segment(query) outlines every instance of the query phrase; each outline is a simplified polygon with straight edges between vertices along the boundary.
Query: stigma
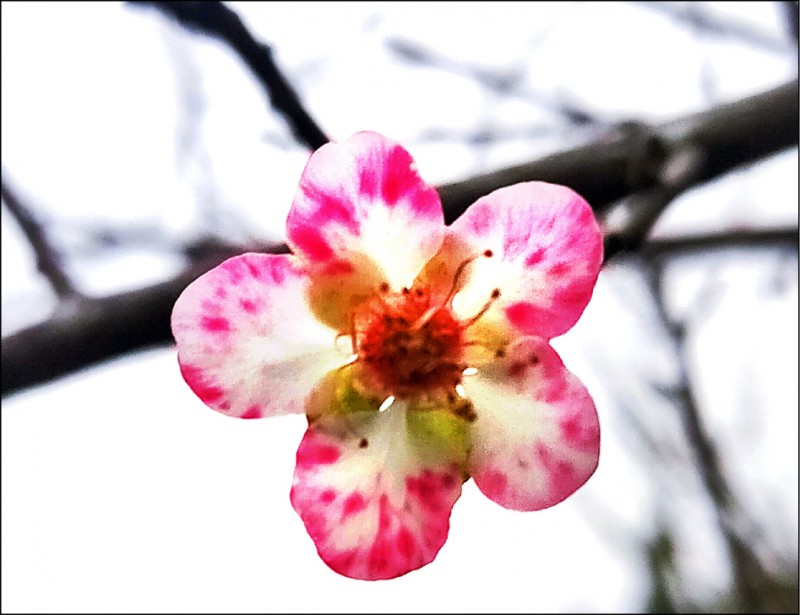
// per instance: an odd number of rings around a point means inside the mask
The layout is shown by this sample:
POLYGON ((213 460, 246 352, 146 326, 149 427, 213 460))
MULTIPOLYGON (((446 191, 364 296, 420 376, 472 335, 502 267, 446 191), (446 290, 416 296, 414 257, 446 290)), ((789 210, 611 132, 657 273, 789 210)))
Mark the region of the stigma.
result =
POLYGON ((500 295, 499 289, 494 289, 481 310, 471 318, 461 319, 455 313, 452 305, 462 276, 468 265, 478 258, 493 256, 490 250, 462 262, 455 272, 451 287, 444 298, 424 285, 413 285, 393 292, 388 283, 379 284, 374 295, 355 309, 351 316, 349 333, 361 383, 375 395, 395 399, 406 399, 423 397, 446 400, 453 399, 453 392, 463 390, 462 377, 474 374, 477 370, 465 362, 465 349, 475 343, 469 339, 468 329, 487 312, 500 295))

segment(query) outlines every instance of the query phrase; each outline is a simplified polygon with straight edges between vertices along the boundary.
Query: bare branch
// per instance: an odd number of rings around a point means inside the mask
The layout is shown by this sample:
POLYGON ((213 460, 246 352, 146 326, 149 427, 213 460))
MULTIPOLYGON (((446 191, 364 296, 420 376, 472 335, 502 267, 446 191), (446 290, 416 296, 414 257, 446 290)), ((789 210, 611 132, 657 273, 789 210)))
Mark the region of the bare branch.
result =
POLYGON ((795 46, 797 46, 800 35, 800 11, 798 8, 798 2, 794 0, 785 1, 781 2, 784 12, 787 29, 795 46))
POLYGON ((642 6, 663 14, 674 20, 693 27, 696 31, 711 34, 725 38, 731 38, 772 51, 785 52, 789 47, 785 39, 758 28, 752 24, 713 13, 694 2, 681 3, 661 1, 635 2, 635 6, 642 6))
POLYGON ((750 548, 742 530, 750 524, 744 524, 736 498, 725 474, 717 447, 705 428, 704 421, 692 385, 687 366, 685 325, 670 318, 663 301, 661 265, 654 261, 642 260, 644 270, 653 302, 674 347, 678 359, 679 375, 673 398, 679 413, 687 439, 691 445, 702 482, 714 508, 720 530, 725 540, 732 569, 736 592, 745 612, 763 612, 761 591, 766 574, 756 555, 750 548))
POLYGON ((616 131, 597 141, 543 158, 441 186, 439 190, 448 222, 453 221, 476 199, 501 187, 520 182, 536 180, 568 185, 584 196, 597 212, 602 212, 624 197, 634 192, 656 187, 660 181, 655 177, 632 186, 630 168, 640 164, 642 131, 658 139, 666 151, 692 149, 702 155, 703 165, 687 189, 724 174, 737 167, 761 159, 798 143, 798 82, 795 80, 772 90, 653 127, 647 127, 639 123, 621 125, 616 131))
POLYGON ((656 239, 650 239, 639 249, 639 253, 646 257, 657 257, 734 248, 785 247, 798 251, 798 237, 800 237, 798 227, 783 227, 779 228, 756 229, 716 232, 687 236, 656 239))
POLYGON ((284 116, 296 138, 310 149, 315 150, 330 140, 304 107, 293 87, 274 61, 271 46, 256 40, 244 25, 238 15, 222 3, 217 1, 158 2, 146 1, 131 3, 132 6, 151 5, 186 28, 221 40, 229 46, 254 73, 274 108, 284 116))
MULTIPOLYGON (((676 152, 689 151, 702 154, 696 172, 686 176, 689 187, 719 176, 740 165, 753 162, 797 143, 798 129, 797 81, 768 92, 647 130, 645 134, 655 135, 656 148, 643 154, 641 129, 622 131, 616 136, 526 164, 441 187, 440 191, 447 218, 451 221, 478 198, 500 187, 522 181, 542 180, 569 185, 584 195, 600 214, 627 194, 644 194, 667 184, 680 156, 665 164, 676 152)), ((94 301, 92 310, 83 321, 79 315, 73 317, 69 325, 47 321, 3 339, 2 362, 2 396, 84 366, 153 344, 171 342, 168 321, 173 302, 189 281, 222 259, 217 257, 216 262, 196 263, 192 271, 162 285, 94 301), (137 313, 131 315, 127 305, 138 304, 137 313), (73 348, 80 348, 84 355, 75 354, 73 348), (89 343, 95 351, 82 350, 89 343), (148 319, 139 318, 137 314, 149 314, 148 319)), ((283 247, 272 247, 271 251, 287 250, 283 247)), ((199 249, 196 259, 206 253, 199 249)))
MULTIPOLYGON (((204 255, 177 277, 145 288, 101 298, 84 297, 67 304, 68 308, 57 310, 53 317, 44 323, 35 325, 3 339, 0 363, 0 378, 4 395, 74 372, 124 353, 166 343, 171 338, 170 317, 175 301, 188 284, 211 268, 243 250, 205 241, 196 249, 204 255)), ((285 247, 264 245, 259 251, 277 253, 285 251, 285 247)))
POLYGON ((36 218, 30 209, 23 203, 15 192, 3 177, 2 184, 2 199, 11 215, 15 218, 36 255, 37 268, 46 278, 58 296, 63 299, 73 297, 78 294, 65 272, 63 268, 60 255, 57 249, 51 244, 44 227, 36 218))

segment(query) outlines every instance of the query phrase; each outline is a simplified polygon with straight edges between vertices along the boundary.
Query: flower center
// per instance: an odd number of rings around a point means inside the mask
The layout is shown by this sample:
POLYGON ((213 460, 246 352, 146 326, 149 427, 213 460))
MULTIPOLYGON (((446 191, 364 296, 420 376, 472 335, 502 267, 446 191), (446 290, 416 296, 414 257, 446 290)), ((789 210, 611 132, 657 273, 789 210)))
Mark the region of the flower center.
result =
POLYGON ((422 288, 406 289, 398 293, 389 293, 387 288, 383 288, 379 296, 365 304, 354 316, 354 345, 358 360, 363 362, 365 375, 372 387, 389 395, 404 398, 439 389, 452 390, 461 380, 461 373, 467 367, 462 363, 464 326, 453 314, 449 306, 431 306, 431 295, 422 288))
POLYGON ((473 343, 467 339, 467 331, 488 309, 500 295, 500 291, 495 288, 482 310, 476 315, 466 320, 459 319, 452 310, 452 301, 458 287, 459 279, 468 265, 480 256, 491 257, 491 250, 466 260, 456 270, 450 291, 444 299, 436 299, 425 286, 404 288, 399 292, 391 292, 388 284, 382 284, 375 296, 360 306, 352 316, 350 336, 356 360, 361 366, 360 374, 364 384, 375 393, 400 399, 429 394, 449 399, 453 398, 453 392, 459 390, 464 370, 469 367, 464 360, 464 348, 473 343))

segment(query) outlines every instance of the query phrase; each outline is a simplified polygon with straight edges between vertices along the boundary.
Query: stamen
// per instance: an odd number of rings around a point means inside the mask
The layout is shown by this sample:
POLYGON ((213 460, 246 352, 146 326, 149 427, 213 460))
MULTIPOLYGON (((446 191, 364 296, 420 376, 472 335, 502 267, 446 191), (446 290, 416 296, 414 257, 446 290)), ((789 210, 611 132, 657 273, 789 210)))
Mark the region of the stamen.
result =
POLYGON ((478 369, 474 367, 468 367, 462 371, 462 375, 465 376, 470 376, 474 375, 478 373, 478 369))
POLYGON ((395 400, 395 396, 394 395, 390 395, 383 401, 379 407, 379 412, 384 412, 389 409, 389 407, 393 404, 395 400))
POLYGON ((457 291, 459 281, 467 266, 476 260, 482 257, 490 258, 493 254, 493 251, 487 249, 482 254, 471 257, 462 262, 458 267, 454 275, 452 284, 447 296, 443 303, 444 306, 449 303, 454 297, 457 291))
MULTIPOLYGON (((494 252, 487 249, 482 254, 471 257, 460 263, 454 275, 451 287, 441 305, 432 307, 425 311, 412 326, 410 330, 415 331, 421 328, 440 310, 449 305, 453 309, 453 300, 457 297, 459 282, 461 277, 469 264, 482 257, 491 258, 494 252)), ((421 297, 424 294, 418 288, 415 292, 417 297, 421 297)), ((498 297, 499 295, 499 289, 494 289, 498 297)), ((402 293, 407 294, 407 289, 404 288, 402 293)), ((493 298, 495 298, 493 291, 493 298)))
POLYGON ((489 309, 497 299, 501 296, 501 292, 497 287, 491 292, 490 298, 480 311, 474 316, 464 322, 464 327, 469 327, 479 320, 489 309))
POLYGON ((460 383, 455 386, 456 393, 457 393, 460 397, 465 398, 467 397, 466 392, 464 386, 460 383))

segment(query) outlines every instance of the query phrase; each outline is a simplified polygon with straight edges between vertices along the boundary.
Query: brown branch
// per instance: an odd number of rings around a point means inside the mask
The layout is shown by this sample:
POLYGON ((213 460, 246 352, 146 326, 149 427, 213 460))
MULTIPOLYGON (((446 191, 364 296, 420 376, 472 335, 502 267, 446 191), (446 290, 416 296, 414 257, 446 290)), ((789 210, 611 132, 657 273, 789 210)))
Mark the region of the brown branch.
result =
POLYGON ((36 257, 37 269, 43 274, 59 297, 63 299, 73 297, 78 294, 64 270, 59 252, 51 243, 44 227, 36 218, 30 209, 22 202, 17 194, 3 177, 2 184, 2 200, 8 210, 18 223, 23 233, 34 251, 36 257))
MULTIPOLYGON (((7 395, 31 385, 47 381, 85 366, 151 345, 171 343, 168 322, 173 303, 187 283, 216 262, 197 262, 191 271, 161 285, 92 301, 92 308, 85 317, 75 313, 68 322, 43 322, 5 338, 2 347, 2 396, 7 395), (135 312, 128 308, 137 305, 135 312)), ((658 150, 642 163, 642 130, 627 131, 610 139, 553 155, 538 161, 441 187, 440 191, 447 217, 451 220, 478 198, 504 185, 536 179, 569 185, 582 193, 599 213, 607 210, 610 204, 631 193, 643 193, 668 183, 672 167, 658 150)), ((682 150, 702 153, 702 163, 685 188, 719 176, 740 165, 754 162, 798 142, 797 81, 771 91, 657 127, 645 134, 655 133, 655 143, 673 154, 682 150)))
POLYGON ((228 45, 252 71, 266 93, 273 107, 283 115, 296 138, 310 149, 315 150, 330 140, 304 107, 298 95, 275 62, 270 46, 255 39, 245 26, 237 14, 219 1, 200 1, 158 2, 146 1, 129 3, 133 5, 150 5, 188 29, 219 39, 228 45))
POLYGON ((797 226, 792 227, 765 228, 706 233, 687 236, 652 239, 648 240, 638 251, 643 257, 655 257, 670 256, 701 252, 716 251, 727 249, 755 248, 768 247, 788 247, 798 251, 798 240, 800 233, 797 226))
POLYGON ((476 199, 501 187, 524 181, 538 180, 568 185, 584 196, 597 212, 603 212, 616 202, 635 191, 656 187, 660 181, 654 177, 636 186, 631 180, 630 169, 637 164, 643 130, 658 139, 667 151, 693 149, 702 155, 703 163, 689 188, 725 174, 738 166, 754 162, 798 143, 798 81, 794 80, 773 90, 649 128, 640 124, 625 125, 603 139, 540 159, 441 186, 440 193, 448 222, 453 221, 476 199))
MULTIPOLYGON (((6 337, 2 341, 0 364, 0 376, 3 396, 28 387, 43 383, 128 352, 163 344, 171 340, 170 315, 175 301, 188 284, 202 274, 226 259, 244 251, 239 247, 225 246, 219 243, 202 240, 198 245, 187 248, 187 252, 197 251, 204 255, 177 277, 148 287, 101 298, 84 297, 66 304, 47 321, 6 337)), ((285 246, 260 246, 260 252, 286 252, 285 246)))

